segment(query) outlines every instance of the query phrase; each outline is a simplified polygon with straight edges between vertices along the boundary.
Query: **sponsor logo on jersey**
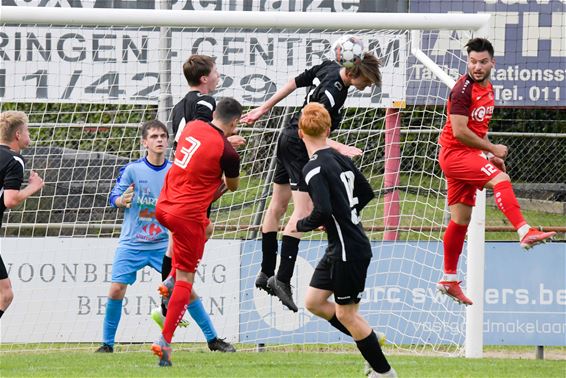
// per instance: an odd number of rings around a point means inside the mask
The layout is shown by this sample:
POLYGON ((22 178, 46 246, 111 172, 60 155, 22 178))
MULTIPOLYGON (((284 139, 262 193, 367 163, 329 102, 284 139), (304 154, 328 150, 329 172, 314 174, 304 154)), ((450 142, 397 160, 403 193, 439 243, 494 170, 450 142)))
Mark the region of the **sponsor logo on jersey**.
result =
POLYGON ((139 239, 148 241, 152 241, 158 239, 161 233, 164 231, 162 227, 158 224, 154 223, 144 225, 140 230, 144 231, 136 234, 136 238, 139 239))
POLYGON ((485 118, 490 119, 492 114, 493 114, 493 106, 485 107, 483 106, 479 106, 481 107, 476 108, 472 111, 471 116, 474 121, 480 122, 484 121, 485 118))

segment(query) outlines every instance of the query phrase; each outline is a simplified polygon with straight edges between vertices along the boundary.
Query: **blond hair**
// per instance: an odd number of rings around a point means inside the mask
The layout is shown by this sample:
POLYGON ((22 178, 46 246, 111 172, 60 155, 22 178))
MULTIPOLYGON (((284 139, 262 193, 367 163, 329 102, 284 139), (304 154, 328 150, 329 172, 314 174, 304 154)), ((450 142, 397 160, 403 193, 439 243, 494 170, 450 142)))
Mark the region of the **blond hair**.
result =
POLYGON ((28 124, 29 121, 27 116, 24 112, 18 111, 6 111, 1 113, 0 114, 0 141, 7 142, 11 142, 14 140, 16 132, 24 125, 28 124))
POLYGON ((356 78, 363 76, 376 86, 381 86, 380 60, 371 53, 365 52, 361 61, 346 69, 350 76, 356 78))
POLYGON ((303 109, 299 121, 299 127, 303 132, 305 134, 314 137, 322 135, 331 127, 331 118, 325 107, 319 103, 314 102, 307 104, 303 109))

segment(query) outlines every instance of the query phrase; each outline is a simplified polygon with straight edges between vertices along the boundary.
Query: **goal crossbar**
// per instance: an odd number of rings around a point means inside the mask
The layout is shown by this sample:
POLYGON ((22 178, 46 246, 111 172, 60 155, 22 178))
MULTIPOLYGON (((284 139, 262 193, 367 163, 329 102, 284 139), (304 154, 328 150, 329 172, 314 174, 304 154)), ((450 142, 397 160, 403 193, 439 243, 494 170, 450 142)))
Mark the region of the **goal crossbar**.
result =
POLYGON ((369 29, 396 29, 413 30, 460 29, 465 28, 476 31, 486 28, 490 20, 491 14, 446 14, 424 13, 415 14, 405 13, 322 13, 262 12, 259 18, 256 12, 234 11, 153 10, 149 9, 95 9, 73 8, 39 8, 2 6, 1 10, 0 21, 4 23, 19 23, 24 22, 45 25, 55 25, 60 24, 71 25, 109 26, 116 25, 142 27, 156 26, 171 27, 201 27, 294 28, 306 28, 334 30, 346 28, 369 29))

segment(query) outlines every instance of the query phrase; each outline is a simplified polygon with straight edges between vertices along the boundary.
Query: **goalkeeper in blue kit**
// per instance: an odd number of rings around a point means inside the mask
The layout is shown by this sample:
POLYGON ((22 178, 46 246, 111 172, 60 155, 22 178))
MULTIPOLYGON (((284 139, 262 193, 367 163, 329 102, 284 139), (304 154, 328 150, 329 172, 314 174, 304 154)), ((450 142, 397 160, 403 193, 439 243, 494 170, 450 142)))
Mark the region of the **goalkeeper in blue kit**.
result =
MULTIPOLYGON (((99 353, 110 353, 114 352, 115 337, 122 312, 122 306, 128 285, 135 283, 137 272, 148 265, 161 273, 163 258, 167 249, 169 239, 168 230, 155 219, 155 206, 171 163, 165 159, 168 145, 168 131, 166 126, 157 119, 144 123, 141 130, 143 147, 148 151, 146 156, 122 167, 109 197, 110 205, 117 208, 124 208, 124 219, 121 233, 112 268, 112 276, 104 320, 102 345, 95 351, 99 353)), ((211 320, 200 299, 192 302, 189 308, 189 313, 207 337, 215 331, 211 320)), ((188 322, 182 320, 180 327, 187 326, 188 322)))

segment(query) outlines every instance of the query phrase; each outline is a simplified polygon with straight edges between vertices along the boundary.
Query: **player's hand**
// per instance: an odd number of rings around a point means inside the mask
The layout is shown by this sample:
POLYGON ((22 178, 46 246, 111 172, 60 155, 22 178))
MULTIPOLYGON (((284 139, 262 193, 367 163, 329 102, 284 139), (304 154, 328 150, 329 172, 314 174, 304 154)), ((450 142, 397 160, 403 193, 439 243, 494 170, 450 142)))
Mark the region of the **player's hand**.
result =
POLYGON ((326 228, 323 224, 321 227, 320 225, 317 229, 317 231, 326 232, 326 228))
POLYGON ((342 145, 338 150, 339 153, 346 156, 351 158, 359 156, 361 156, 363 152, 362 150, 354 146, 352 146, 342 145))
POLYGON ((38 174, 38 173, 32 170, 30 173, 28 182, 28 186, 34 189, 34 193, 42 189, 44 185, 44 181, 38 174))
POLYGON ((491 163, 496 167, 503 172, 506 172, 506 168, 504 160, 498 157, 494 156, 493 156, 489 158, 490 163, 491 163))
POLYGON ((241 117, 239 122, 244 123, 250 125, 254 124, 257 120, 263 116, 268 110, 269 109, 264 109, 261 107, 257 107, 259 108, 254 109, 241 117))
POLYGON ((227 139, 234 148, 237 148, 246 144, 246 139, 239 135, 233 135, 227 138, 227 139))
POLYGON ((121 196, 121 205, 126 208, 130 208, 134 195, 134 188, 135 188, 134 184, 131 184, 121 196))
POLYGON ((495 144, 497 145, 493 145, 492 150, 491 149, 492 154, 499 158, 503 159, 507 156, 508 150, 507 146, 500 144, 495 144))

